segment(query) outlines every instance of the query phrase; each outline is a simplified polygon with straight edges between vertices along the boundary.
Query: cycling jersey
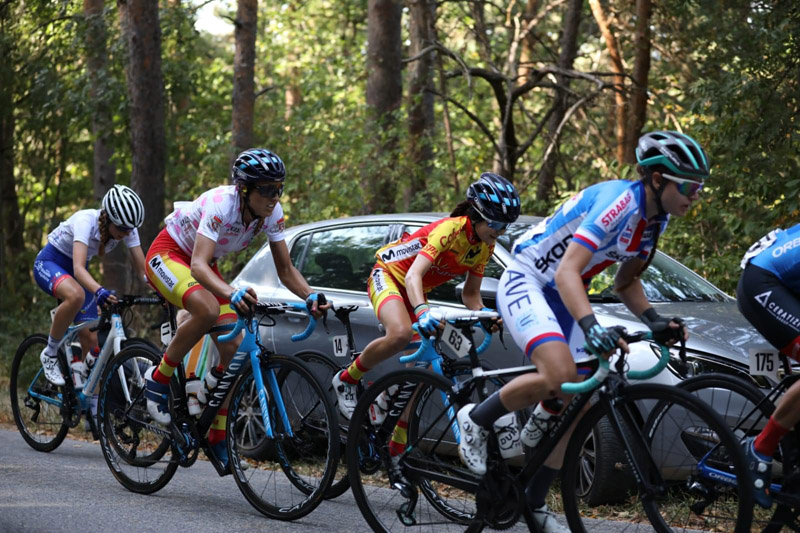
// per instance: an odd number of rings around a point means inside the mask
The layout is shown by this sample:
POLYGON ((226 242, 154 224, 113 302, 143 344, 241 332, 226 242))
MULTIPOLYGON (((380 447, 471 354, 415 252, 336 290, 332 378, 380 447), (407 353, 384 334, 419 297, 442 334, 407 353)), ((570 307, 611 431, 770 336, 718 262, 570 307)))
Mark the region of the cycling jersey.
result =
POLYGON ((257 219, 247 226, 242 223, 242 201, 235 185, 217 187, 206 192, 192 202, 184 203, 164 219, 167 231, 171 237, 185 253, 191 256, 198 233, 216 242, 213 258, 217 259, 229 253, 243 250, 257 236, 256 231, 266 232, 271 242, 284 240, 284 217, 280 202, 276 205, 272 213, 261 227, 257 219))
POLYGON ((555 213, 524 233, 514 245, 515 262, 519 267, 527 270, 544 285, 555 286, 554 276, 569 243, 573 240, 593 252, 593 256, 580 275, 587 287, 591 278, 615 262, 637 258, 646 259, 652 247, 656 231, 664 232, 670 216, 666 215, 647 220, 644 215, 646 206, 644 183, 640 181, 615 180, 596 184, 583 190, 561 205, 555 213))
POLYGON ((741 265, 742 269, 749 263, 759 267, 772 273, 793 292, 800 293, 800 223, 786 230, 778 229, 772 231, 749 248, 742 261, 741 265))
POLYGON ((497 295, 497 304, 505 325, 519 347, 528 357, 540 345, 553 341, 567 344, 576 362, 593 356, 583 348, 584 334, 567 309, 556 289, 554 276, 570 242, 574 241, 594 252, 580 276, 587 287, 591 278, 615 262, 637 258, 646 259, 653 245, 656 231, 663 232, 668 222, 668 215, 649 220, 645 218, 646 205, 644 183, 619 180, 593 185, 577 194, 560 206, 556 212, 520 237, 514 245, 515 258, 500 278, 497 295))
POLYGON ((467 215, 462 217, 445 218, 424 226, 412 234, 404 234, 402 238, 383 247, 376 253, 377 260, 376 268, 385 269, 401 286, 405 285, 405 276, 419 253, 428 259, 433 263, 422 279, 424 293, 458 276, 467 273, 482 277, 486 264, 494 251, 494 245, 488 245, 479 240, 467 215))
MULTIPOLYGON (((48 236, 48 242, 54 246, 60 252, 71 258, 73 254, 73 246, 76 241, 87 245, 87 260, 98 255, 101 238, 99 224, 100 210, 94 209, 88 209, 76 212, 51 232, 48 236)), ((128 248, 140 246, 140 242, 137 229, 133 228, 122 240, 128 248)), ((104 252, 109 253, 116 247, 119 241, 112 238, 107 241, 104 252)))

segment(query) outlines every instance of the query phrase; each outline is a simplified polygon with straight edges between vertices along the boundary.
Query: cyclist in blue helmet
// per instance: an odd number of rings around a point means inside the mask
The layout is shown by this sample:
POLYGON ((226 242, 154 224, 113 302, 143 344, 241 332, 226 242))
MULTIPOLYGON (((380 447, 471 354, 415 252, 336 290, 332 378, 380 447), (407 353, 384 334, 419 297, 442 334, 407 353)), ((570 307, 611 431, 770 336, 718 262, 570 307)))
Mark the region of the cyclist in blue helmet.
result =
MULTIPOLYGON (((595 184, 579 192, 559 207, 554 214, 523 234, 513 246, 515 258, 501 277, 497 295, 498 310, 518 346, 538 369, 538 373, 518 377, 478 405, 470 404, 459 410, 457 417, 462 434, 458 449, 462 460, 474 473, 485 474, 486 468, 488 431, 496 420, 507 413, 538 404, 536 414, 521 431, 521 439, 527 446, 534 446, 545 431, 541 422, 559 411, 568 398, 561 393, 561 384, 578 380, 576 362, 596 356, 609 357, 617 347, 627 351, 627 347, 616 332, 599 324, 592 311, 586 291, 593 277, 612 264, 619 262, 614 288, 621 301, 652 330, 669 333, 668 328, 674 331, 670 344, 687 335, 679 323, 660 316, 647 300, 639 277, 654 256, 659 235, 665 230, 670 216, 684 216, 696 200, 710 169, 707 156, 698 143, 689 136, 674 131, 656 131, 641 136, 636 151, 640 181, 618 180, 595 184)), ((526 492, 528 504, 541 530, 547 533, 568 531, 546 506, 545 499, 549 486, 558 475, 569 436, 569 431, 551 454, 544 466, 531 479, 526 492)))
MULTIPOLYGON (((256 292, 250 287, 241 301, 232 304, 231 299, 236 290, 221 277, 216 261, 224 255, 244 249, 261 233, 266 233, 280 281, 291 291, 306 302, 314 316, 322 317, 317 301, 318 296, 291 262, 284 238, 284 217, 280 202, 286 173, 283 161, 274 153, 264 149, 250 149, 239 154, 231 168, 232 185, 223 185, 207 191, 191 202, 179 203, 165 221, 165 227, 150 246, 146 259, 146 274, 149 281, 164 298, 174 305, 189 312, 191 317, 181 324, 169 345, 160 364, 149 369, 145 376, 148 413, 158 424, 167 425, 171 419, 168 406, 169 382, 175 369, 187 352, 216 324, 226 324, 236 321, 234 307, 245 313, 248 305, 258 302, 256 292)), ((208 435, 210 450, 223 465, 227 465, 225 425, 229 398, 226 397, 208 435)), ((218 332, 212 336, 220 354, 220 366, 210 371, 221 373, 233 357, 242 337, 227 343, 217 343, 218 332)))

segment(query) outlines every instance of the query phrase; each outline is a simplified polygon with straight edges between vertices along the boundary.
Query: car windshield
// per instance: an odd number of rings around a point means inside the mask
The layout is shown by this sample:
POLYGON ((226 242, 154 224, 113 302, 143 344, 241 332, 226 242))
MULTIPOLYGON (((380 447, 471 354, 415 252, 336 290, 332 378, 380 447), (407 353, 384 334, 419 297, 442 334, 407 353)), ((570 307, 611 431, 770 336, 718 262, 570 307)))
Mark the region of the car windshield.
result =
MULTIPOLYGON (((651 264, 642 276, 642 282, 647 299, 652 302, 725 301, 727 296, 697 274, 663 253, 657 252, 651 264)), ((596 303, 607 303, 621 302, 612 289, 617 267, 615 263, 593 278, 589 290, 589 300, 596 303)), ((531 226, 527 224, 512 224, 507 231, 497 242, 510 252, 515 240, 531 226)))

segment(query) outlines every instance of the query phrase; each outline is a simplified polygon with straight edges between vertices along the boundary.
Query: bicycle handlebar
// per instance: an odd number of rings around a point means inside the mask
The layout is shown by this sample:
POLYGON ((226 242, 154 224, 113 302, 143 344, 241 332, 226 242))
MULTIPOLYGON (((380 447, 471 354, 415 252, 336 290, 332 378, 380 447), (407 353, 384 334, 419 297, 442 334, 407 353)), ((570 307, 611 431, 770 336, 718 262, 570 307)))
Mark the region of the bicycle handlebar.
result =
MULTIPOLYGON (((610 371, 610 362, 606 359, 599 356, 599 368, 592 376, 583 382, 573 383, 564 383, 561 387, 562 391, 567 394, 579 394, 588 392, 598 387, 605 379, 610 371)), ((651 378, 661 372, 668 365, 670 358, 669 348, 659 344, 661 355, 657 363, 649 369, 643 370, 632 370, 627 373, 628 378, 638 380, 651 378)), ((653 340, 652 332, 646 331, 628 335, 627 333, 620 335, 629 344, 644 340, 653 340)))
MULTIPOLYGON (((492 337, 491 333, 487 331, 479 321, 482 319, 490 319, 501 318, 498 312, 491 311, 449 310, 443 310, 438 308, 430 309, 431 315, 439 321, 447 320, 453 323, 461 321, 470 322, 478 321, 479 326, 485 333, 484 341, 476 349, 476 353, 480 355, 487 349, 491 343, 492 337)), ((414 323, 411 328, 420 335, 421 339, 420 346, 413 354, 401 356, 399 359, 400 363, 410 363, 419 360, 423 354, 431 348, 435 339, 442 333, 438 332, 436 336, 430 338, 420 333, 418 323, 414 323)))
MULTIPOLYGON (((316 326, 316 320, 308 309, 305 303, 291 302, 276 304, 255 303, 254 311, 260 311, 269 314, 276 314, 284 312, 288 309, 296 310, 306 312, 309 318, 309 324, 303 332, 291 336, 291 340, 295 342, 307 339, 313 332, 316 326)), ((219 342, 228 342, 234 339, 242 330, 247 322, 251 318, 240 314, 235 306, 233 308, 237 314, 237 321, 233 329, 230 333, 218 337, 219 342)), ((239 294, 240 299, 247 288, 240 288, 234 295, 239 294)), ((324 304, 325 300, 320 303, 324 304)))

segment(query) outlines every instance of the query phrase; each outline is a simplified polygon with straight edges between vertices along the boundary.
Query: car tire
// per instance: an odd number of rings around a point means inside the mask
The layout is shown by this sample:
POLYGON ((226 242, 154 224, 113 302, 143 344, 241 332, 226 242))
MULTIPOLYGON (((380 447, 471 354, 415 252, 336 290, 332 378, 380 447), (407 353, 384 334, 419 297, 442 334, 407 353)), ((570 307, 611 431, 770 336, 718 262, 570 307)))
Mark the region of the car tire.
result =
POLYGON ((623 446, 617 437, 611 424, 607 418, 602 418, 596 425, 583 444, 582 452, 580 460, 584 463, 579 470, 586 476, 591 475, 591 479, 579 480, 576 486, 585 490, 579 491, 579 496, 590 506, 594 506, 618 502, 624 499, 633 486, 635 482, 623 450, 623 446))

